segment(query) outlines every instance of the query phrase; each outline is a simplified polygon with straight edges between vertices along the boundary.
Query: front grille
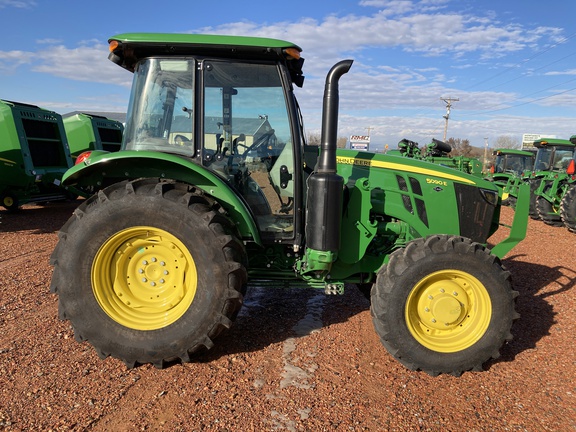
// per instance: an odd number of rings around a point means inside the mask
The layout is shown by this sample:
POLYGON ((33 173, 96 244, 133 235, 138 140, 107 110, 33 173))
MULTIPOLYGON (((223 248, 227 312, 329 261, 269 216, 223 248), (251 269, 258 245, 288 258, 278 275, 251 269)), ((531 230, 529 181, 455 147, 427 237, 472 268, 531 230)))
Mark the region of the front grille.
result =
POLYGON ((495 207, 487 202, 482 196, 478 187, 470 185, 454 183, 459 212, 459 221, 460 235, 471 239, 476 242, 485 243, 490 232, 491 225, 495 207))

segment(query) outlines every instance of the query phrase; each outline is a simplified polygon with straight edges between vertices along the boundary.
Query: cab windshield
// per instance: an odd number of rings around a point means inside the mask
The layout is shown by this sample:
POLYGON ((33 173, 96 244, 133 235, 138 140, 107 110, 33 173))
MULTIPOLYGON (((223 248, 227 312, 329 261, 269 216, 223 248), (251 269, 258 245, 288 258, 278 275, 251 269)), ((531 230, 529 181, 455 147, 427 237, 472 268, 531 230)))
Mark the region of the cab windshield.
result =
POLYGON ((527 171, 531 171, 533 167, 533 158, 529 156, 522 155, 506 154, 501 154, 496 157, 495 165, 497 173, 511 173, 519 175, 527 171))
POLYGON ((565 147, 543 147, 538 150, 538 152, 535 163, 535 171, 554 171, 567 169, 570 162, 573 157, 574 149, 565 147))
POLYGON ((180 154, 187 156, 194 156, 193 132, 193 109, 194 69, 195 61, 190 59, 163 59, 153 58, 142 61, 135 72, 132 92, 127 115, 127 124, 124 136, 123 149, 128 150, 140 150, 159 151, 180 154))

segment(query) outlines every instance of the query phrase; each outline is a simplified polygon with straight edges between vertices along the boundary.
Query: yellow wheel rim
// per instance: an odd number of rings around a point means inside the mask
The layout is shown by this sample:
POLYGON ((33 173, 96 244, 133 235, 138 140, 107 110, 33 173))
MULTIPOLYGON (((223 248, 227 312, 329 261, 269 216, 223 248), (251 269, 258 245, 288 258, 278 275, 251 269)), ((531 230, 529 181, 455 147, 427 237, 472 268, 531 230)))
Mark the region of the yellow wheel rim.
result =
POLYGON ((509 198, 509 193, 507 192, 503 192, 502 195, 502 200, 505 200, 509 198))
POLYGON ((492 313, 490 297, 483 284, 477 279, 468 273, 456 270, 444 270, 430 274, 418 282, 411 291, 407 299, 405 309, 405 318, 409 331, 420 344, 436 352, 451 353, 463 350, 475 344, 485 333, 488 328, 492 313))
POLYGON ((14 199, 12 198, 13 197, 7 196, 3 198, 3 205, 7 207, 10 207, 14 205, 14 199))
POLYGON ((97 301, 104 312, 112 319, 123 326, 138 330, 153 330, 163 328, 175 322, 188 310, 194 299, 197 287, 197 273, 193 258, 182 242, 166 231, 155 228, 142 226, 126 229, 113 235, 101 246, 94 259, 91 274, 92 288, 97 301))

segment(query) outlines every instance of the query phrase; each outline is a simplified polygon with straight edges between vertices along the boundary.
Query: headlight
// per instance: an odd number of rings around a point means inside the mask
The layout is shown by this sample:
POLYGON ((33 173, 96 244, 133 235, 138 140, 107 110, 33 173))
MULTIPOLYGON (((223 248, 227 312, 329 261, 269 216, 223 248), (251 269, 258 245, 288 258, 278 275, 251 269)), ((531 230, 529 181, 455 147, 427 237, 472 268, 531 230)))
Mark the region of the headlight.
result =
POLYGON ((482 196, 490 205, 495 206, 497 205, 498 201, 498 192, 490 190, 484 189, 480 189, 480 192, 482 196))

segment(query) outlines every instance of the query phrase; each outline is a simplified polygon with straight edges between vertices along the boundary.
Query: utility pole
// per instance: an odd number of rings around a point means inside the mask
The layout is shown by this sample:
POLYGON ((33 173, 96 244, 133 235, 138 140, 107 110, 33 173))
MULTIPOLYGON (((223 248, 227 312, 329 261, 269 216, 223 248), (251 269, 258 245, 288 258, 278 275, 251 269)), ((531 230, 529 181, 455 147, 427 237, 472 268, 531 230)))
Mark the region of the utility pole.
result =
POLYGON ((446 115, 442 116, 445 118, 445 124, 443 141, 446 142, 447 133, 449 116, 450 116, 450 111, 452 104, 452 102, 459 101, 459 98, 450 98, 452 97, 445 98, 441 98, 443 97, 439 98, 444 101, 446 104, 446 111, 447 109, 446 115))
POLYGON ((367 137, 368 135, 368 140, 367 151, 371 150, 370 149, 370 133, 371 129, 374 129, 371 127, 367 127, 368 134, 367 137))
POLYGON ((483 171, 485 174, 488 163, 488 137, 484 137, 485 145, 484 158, 483 171))

